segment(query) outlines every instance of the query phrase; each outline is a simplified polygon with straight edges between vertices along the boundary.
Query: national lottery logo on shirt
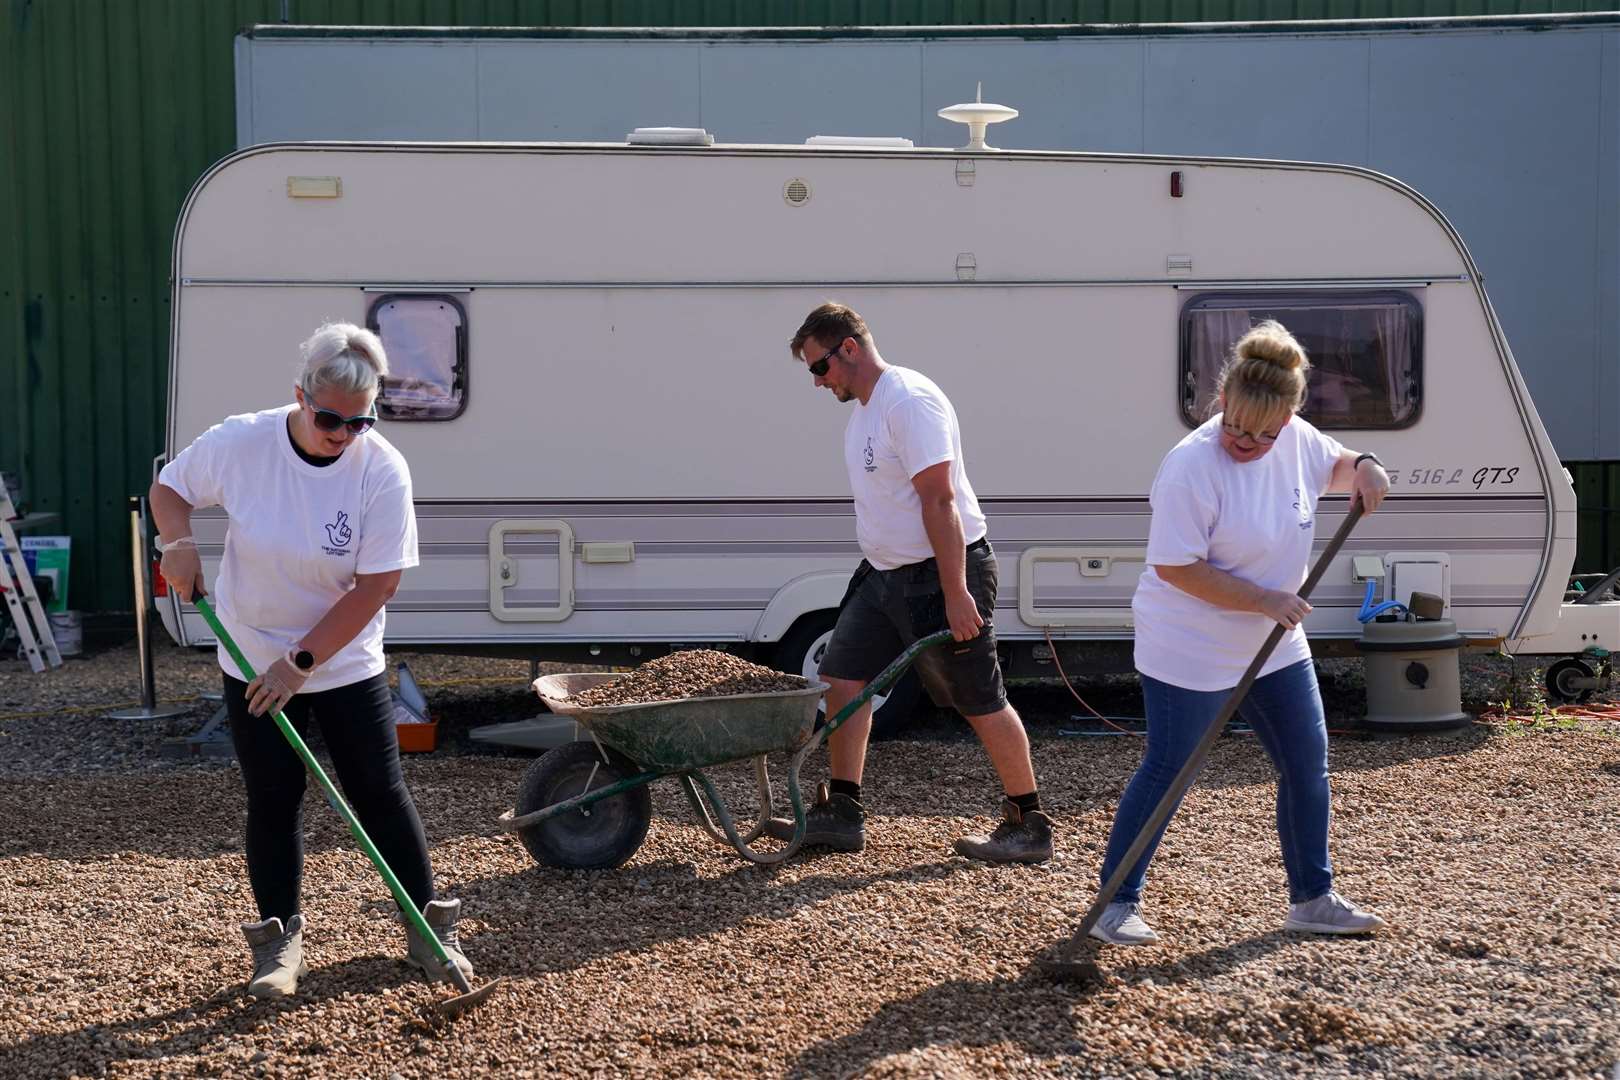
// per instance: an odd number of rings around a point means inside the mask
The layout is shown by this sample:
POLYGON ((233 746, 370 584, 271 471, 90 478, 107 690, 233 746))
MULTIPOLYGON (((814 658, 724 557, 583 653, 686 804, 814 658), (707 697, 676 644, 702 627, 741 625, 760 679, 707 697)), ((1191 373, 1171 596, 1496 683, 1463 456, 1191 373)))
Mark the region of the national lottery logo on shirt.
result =
POLYGON ((874 472, 876 468, 875 463, 875 452, 872 443, 872 437, 869 435, 862 455, 864 464, 865 471, 869 473, 874 472))
POLYGON ((328 543, 322 545, 323 551, 329 555, 342 557, 347 554, 353 535, 346 513, 339 510, 333 522, 324 525, 328 543))

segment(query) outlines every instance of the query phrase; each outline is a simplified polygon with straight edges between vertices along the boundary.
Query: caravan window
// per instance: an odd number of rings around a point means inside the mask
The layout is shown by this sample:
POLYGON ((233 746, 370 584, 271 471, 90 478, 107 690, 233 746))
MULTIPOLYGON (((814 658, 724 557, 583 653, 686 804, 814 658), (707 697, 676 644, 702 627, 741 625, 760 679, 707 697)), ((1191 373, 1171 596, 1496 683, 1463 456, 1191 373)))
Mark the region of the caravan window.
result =
POLYGON ((385 294, 375 301, 368 315, 368 326, 380 335, 391 371, 383 380, 377 400, 379 416, 391 420, 449 420, 459 415, 466 406, 467 371, 465 311, 453 297, 445 294, 385 294))
POLYGON ((1415 424, 1420 411, 1422 382, 1422 311, 1413 294, 1391 290, 1350 292, 1292 293, 1233 292, 1197 294, 1183 306, 1180 331, 1180 387, 1182 412, 1189 425, 1198 426, 1214 411, 1217 377, 1234 344, 1252 326, 1266 319, 1276 319, 1289 329, 1304 348, 1312 364, 1308 395, 1300 414, 1320 429, 1392 429, 1415 424))

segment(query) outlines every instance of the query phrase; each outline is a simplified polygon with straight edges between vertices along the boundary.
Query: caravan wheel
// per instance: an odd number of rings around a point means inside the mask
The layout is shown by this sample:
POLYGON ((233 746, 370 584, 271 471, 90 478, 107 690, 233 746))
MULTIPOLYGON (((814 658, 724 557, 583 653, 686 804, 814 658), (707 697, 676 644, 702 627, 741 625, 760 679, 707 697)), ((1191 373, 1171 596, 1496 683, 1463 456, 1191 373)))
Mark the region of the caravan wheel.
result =
MULTIPOLYGON (((836 621, 836 612, 822 612, 803 617, 783 639, 778 648, 776 666, 781 670, 811 679, 816 678, 836 621)), ((872 737, 876 739, 894 738, 901 734, 910 721, 920 695, 920 686, 914 671, 909 671, 890 688, 889 694, 873 697, 872 737)))
POLYGON ((1596 672, 1586 661, 1576 658, 1565 658, 1554 663, 1546 670, 1545 683, 1548 697, 1558 704, 1583 704, 1590 700, 1595 691, 1589 686, 1577 685, 1577 680, 1589 680, 1595 678, 1596 672))

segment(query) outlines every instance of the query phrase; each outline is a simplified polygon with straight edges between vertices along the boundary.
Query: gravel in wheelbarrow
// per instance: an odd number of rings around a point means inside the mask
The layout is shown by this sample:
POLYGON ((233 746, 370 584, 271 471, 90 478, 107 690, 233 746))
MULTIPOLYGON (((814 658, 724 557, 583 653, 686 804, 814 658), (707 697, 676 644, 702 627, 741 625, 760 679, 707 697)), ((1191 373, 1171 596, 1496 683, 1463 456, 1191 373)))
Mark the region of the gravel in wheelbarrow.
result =
POLYGON ((672 654, 650 662, 630 673, 574 673, 546 676, 534 681, 534 689, 553 712, 574 718, 602 742, 645 770, 680 772, 798 748, 811 736, 818 711, 816 706, 827 685, 757 666, 719 652, 699 650, 672 654))
POLYGON ((808 685, 804 678, 783 673, 716 650, 684 650, 646 662, 627 675, 583 691, 574 700, 577 705, 594 707, 640 704, 695 697, 720 697, 802 690, 808 685))

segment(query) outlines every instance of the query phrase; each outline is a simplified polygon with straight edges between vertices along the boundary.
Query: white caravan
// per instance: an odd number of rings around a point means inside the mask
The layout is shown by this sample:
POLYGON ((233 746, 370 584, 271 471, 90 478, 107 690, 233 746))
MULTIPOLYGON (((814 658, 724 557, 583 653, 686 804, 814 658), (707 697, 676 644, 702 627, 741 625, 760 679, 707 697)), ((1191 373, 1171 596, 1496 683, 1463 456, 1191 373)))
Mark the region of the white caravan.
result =
MULTIPOLYGON (((913 148, 905 141, 820 139, 789 146, 711 144, 703 134, 654 129, 620 144, 284 144, 251 147, 221 161, 195 184, 176 227, 167 455, 225 416, 290 401, 297 344, 319 322, 338 317, 378 328, 395 370, 381 399, 381 430, 407 457, 414 477, 422 556, 388 608, 391 646, 624 663, 681 645, 726 648, 796 670, 813 668, 859 553, 840 445, 846 411, 789 356, 786 342, 812 306, 835 297, 865 314, 886 360, 925 371, 952 398, 1002 574, 995 625, 1012 675, 1053 674, 1053 645, 1068 671, 1128 668, 1132 591, 1144 564, 1149 486, 1162 455, 1203 417, 1221 355, 1253 320, 1275 314, 1303 340, 1316 365, 1307 417, 1351 445, 1377 451, 1395 483, 1389 501, 1359 527, 1317 591, 1307 627, 1320 654, 1352 655, 1365 579, 1379 580, 1378 599, 1433 591, 1472 644, 1571 657, 1561 677, 1584 676, 1620 637, 1620 602, 1565 602, 1575 546, 1576 497, 1531 402, 1467 248, 1434 205, 1392 178, 1352 166, 1274 161, 913 148)), ((200 616, 171 598, 160 605, 169 632, 186 645, 210 640, 200 616)), ((216 510, 196 520, 205 567, 214 572, 228 520, 216 510)), ((1345 512, 1343 497, 1323 501, 1316 534, 1325 541, 1345 512)))

